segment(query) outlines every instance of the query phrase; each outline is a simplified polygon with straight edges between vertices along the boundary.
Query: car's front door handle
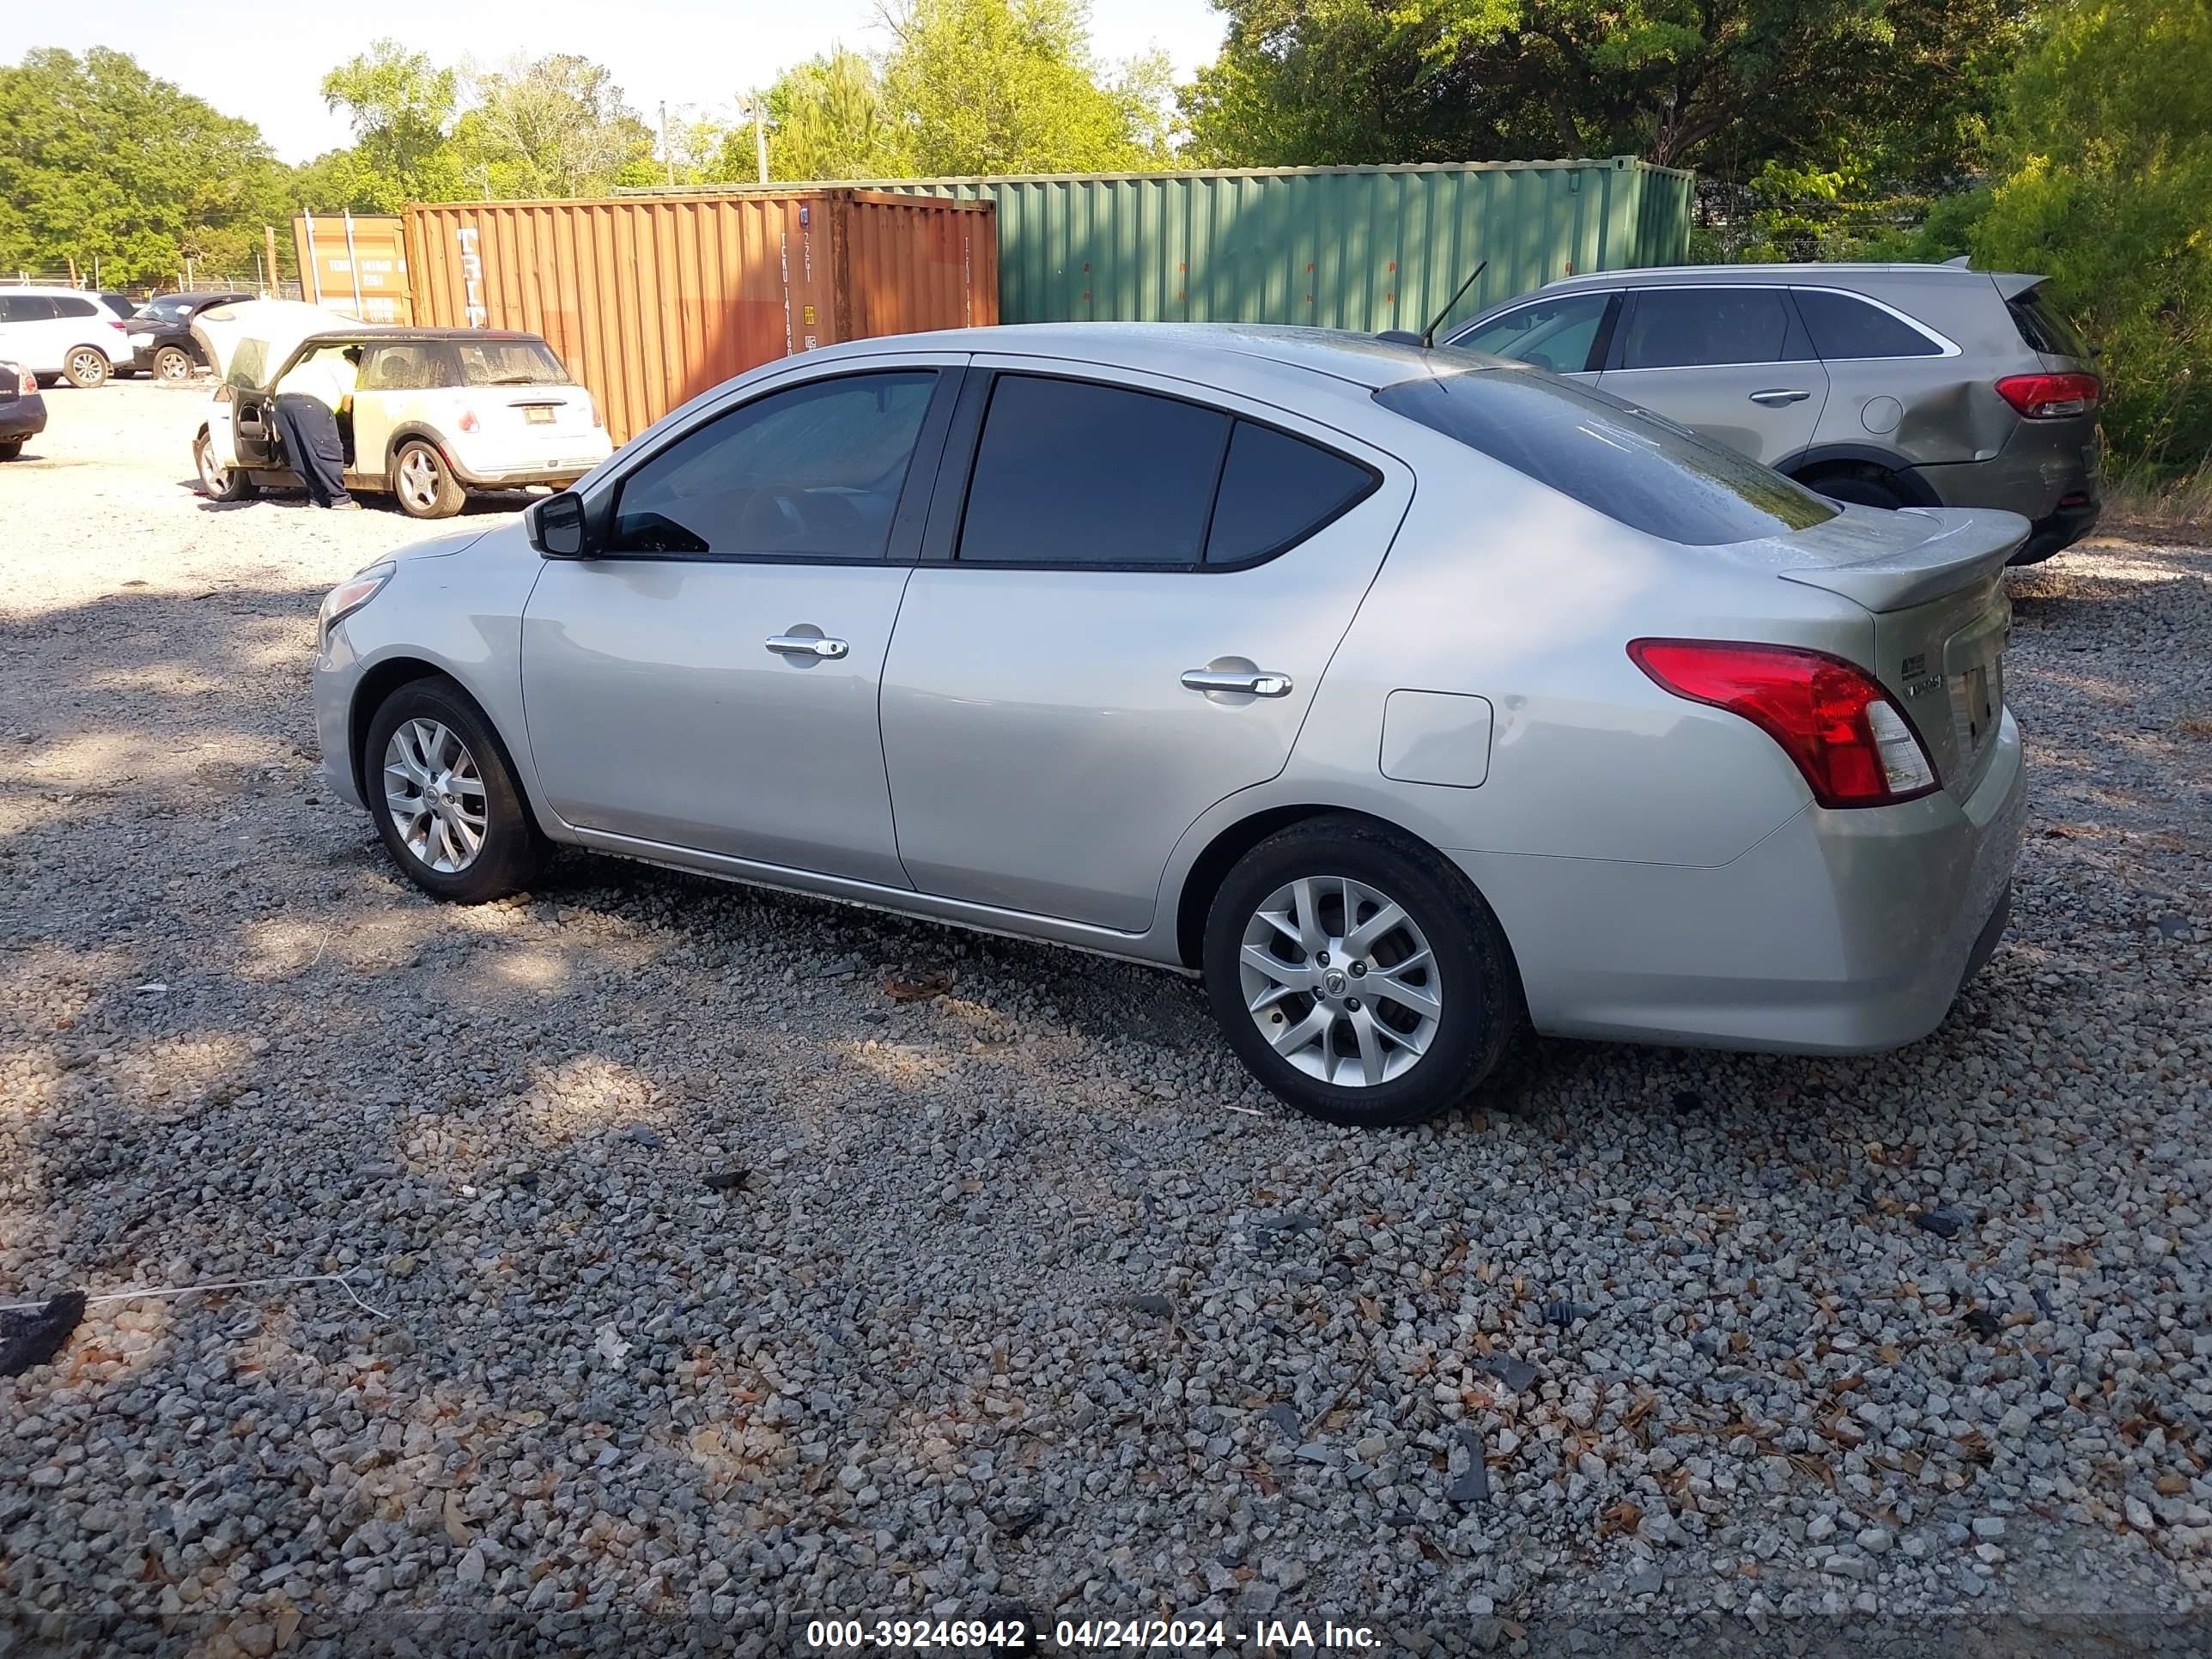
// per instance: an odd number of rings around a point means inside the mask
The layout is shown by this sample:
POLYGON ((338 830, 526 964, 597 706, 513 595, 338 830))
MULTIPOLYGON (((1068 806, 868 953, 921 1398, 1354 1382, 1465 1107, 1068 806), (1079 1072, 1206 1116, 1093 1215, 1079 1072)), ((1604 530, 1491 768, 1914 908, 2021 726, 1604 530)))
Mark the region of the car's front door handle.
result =
POLYGON ((1262 697, 1277 698, 1289 695, 1294 684, 1288 675, 1257 671, 1219 671, 1209 669, 1191 669, 1182 673, 1181 683, 1185 688, 1203 692, 1244 693, 1262 697))
POLYGON ((1777 388, 1759 391, 1748 394, 1750 401, 1769 406, 1781 406, 1806 400, 1810 395, 1809 391, 1799 389, 1777 388))
POLYGON ((817 635, 781 634, 769 637, 765 642, 767 649, 780 654, 830 659, 842 659, 848 655, 849 647, 846 641, 817 635))

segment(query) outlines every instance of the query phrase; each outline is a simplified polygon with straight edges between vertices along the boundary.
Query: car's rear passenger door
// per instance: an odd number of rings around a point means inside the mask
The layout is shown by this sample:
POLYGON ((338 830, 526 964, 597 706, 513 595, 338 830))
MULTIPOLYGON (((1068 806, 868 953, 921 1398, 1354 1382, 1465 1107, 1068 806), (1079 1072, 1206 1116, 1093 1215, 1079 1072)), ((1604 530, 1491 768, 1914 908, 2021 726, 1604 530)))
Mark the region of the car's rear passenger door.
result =
POLYGON ((1406 467, 1313 422, 1177 381, 1104 368, 977 358, 963 392, 921 562, 910 580, 884 673, 881 721, 901 857, 919 891, 1135 934, 1152 925, 1162 873, 1180 836, 1215 802, 1281 771, 1322 674, 1375 574, 1412 496, 1406 467))
POLYGON ((1603 391, 1674 420, 1769 465, 1800 453, 1810 443, 1829 392, 1828 379, 1784 287, 1713 284, 1631 288, 1619 326, 1617 343, 1598 384, 1603 391))
POLYGON ((544 800, 564 819, 618 850, 686 849, 764 866, 902 888, 877 714, 882 667, 921 532, 964 357, 945 354, 782 377, 672 434, 657 435, 586 497, 606 526, 605 551, 589 559, 549 559, 525 609, 521 668, 528 740, 544 800))

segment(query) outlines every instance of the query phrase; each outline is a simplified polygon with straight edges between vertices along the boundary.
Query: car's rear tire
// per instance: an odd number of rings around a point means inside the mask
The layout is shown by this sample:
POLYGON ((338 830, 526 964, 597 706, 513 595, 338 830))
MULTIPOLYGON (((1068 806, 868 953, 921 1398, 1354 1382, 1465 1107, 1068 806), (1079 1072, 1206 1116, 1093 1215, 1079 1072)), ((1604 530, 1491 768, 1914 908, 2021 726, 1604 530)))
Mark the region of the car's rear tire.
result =
POLYGON ((193 447, 194 463, 202 491, 209 499, 220 502, 234 502, 252 499, 257 493, 257 487, 242 469, 223 469, 213 460, 209 434, 203 428, 196 436, 193 447))
POLYGON ((1906 495, 1893 476, 1874 466, 1816 472, 1801 478, 1807 487, 1835 501, 1893 510, 1909 505, 1906 495))
POLYGON ((407 682, 387 696, 369 723, 361 760, 365 793, 387 852, 408 878, 428 894, 452 902, 479 904, 526 888, 542 868, 550 848, 523 801, 506 750, 476 704, 450 680, 435 677, 407 682))
POLYGON ((112 371, 111 361, 96 347, 81 346, 69 351, 64 363, 64 376, 72 386, 81 389, 93 389, 103 385, 109 380, 112 371))
POLYGON ((175 383, 190 380, 194 366, 191 355, 180 347, 173 344, 161 347, 155 353, 152 361, 152 374, 157 380, 165 383, 175 383))
POLYGON ((0 441, 0 462, 11 461, 20 459, 27 441, 24 437, 0 441))
POLYGON ((394 455, 391 477, 392 490, 404 513, 417 519, 442 519, 459 513, 466 497, 465 489, 434 445, 416 438, 403 443, 394 455))
POLYGON ((1456 869, 1409 839, 1368 819, 1332 815, 1293 825, 1257 845, 1231 870, 1210 905, 1202 958, 1209 1002, 1231 1044, 1260 1082, 1287 1103, 1322 1121, 1356 1127, 1418 1124, 1465 1102, 1495 1066, 1522 1019, 1517 974, 1504 934, 1484 899, 1456 869))

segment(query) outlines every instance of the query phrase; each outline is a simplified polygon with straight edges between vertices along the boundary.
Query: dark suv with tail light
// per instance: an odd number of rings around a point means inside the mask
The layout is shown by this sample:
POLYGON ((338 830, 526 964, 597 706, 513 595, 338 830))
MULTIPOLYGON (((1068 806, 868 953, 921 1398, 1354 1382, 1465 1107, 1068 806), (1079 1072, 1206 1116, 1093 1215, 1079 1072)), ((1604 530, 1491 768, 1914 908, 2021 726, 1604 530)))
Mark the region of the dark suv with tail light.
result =
POLYGON ((1997 507, 2023 514, 2033 526, 2014 563, 2044 560, 2088 533, 2100 514, 2100 380, 2089 348, 2033 275, 1982 272, 1958 264, 1748 265, 1644 269, 1567 279, 1494 308, 1454 332, 1448 343, 1539 365, 1669 417, 1772 466, 1834 500, 1878 507, 1997 507))

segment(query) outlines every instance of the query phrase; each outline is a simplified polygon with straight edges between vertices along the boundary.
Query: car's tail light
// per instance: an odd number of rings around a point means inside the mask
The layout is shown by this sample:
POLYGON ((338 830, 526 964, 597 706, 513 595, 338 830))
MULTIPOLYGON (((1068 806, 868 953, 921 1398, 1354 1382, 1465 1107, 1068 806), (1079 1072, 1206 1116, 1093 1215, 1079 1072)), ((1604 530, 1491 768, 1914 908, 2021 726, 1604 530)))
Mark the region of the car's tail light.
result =
POLYGON ((128 331, 125 324, 120 319, 111 319, 107 325, 110 328, 119 334, 127 334, 128 331))
POLYGON ((2009 376, 1996 381, 1995 388, 2023 417, 2033 419, 2064 418, 2090 413, 2099 406, 2102 384, 2096 374, 2069 372, 2055 374, 2036 374, 2009 376))
POLYGON ((1823 807, 1886 805, 1930 793, 1939 787, 1934 765, 1911 723, 1870 674, 1848 661, 1817 651, 1773 645, 1644 638, 1630 643, 1629 655, 1657 684, 1674 695, 1728 710, 1760 726, 1789 754, 1823 807))
POLYGON ((476 410, 472 408, 464 408, 458 419, 457 425, 461 432, 472 434, 480 430, 481 422, 476 410))
POLYGON ((20 380, 17 389, 18 395, 29 396, 38 390, 34 374, 27 369, 19 369, 20 380))

